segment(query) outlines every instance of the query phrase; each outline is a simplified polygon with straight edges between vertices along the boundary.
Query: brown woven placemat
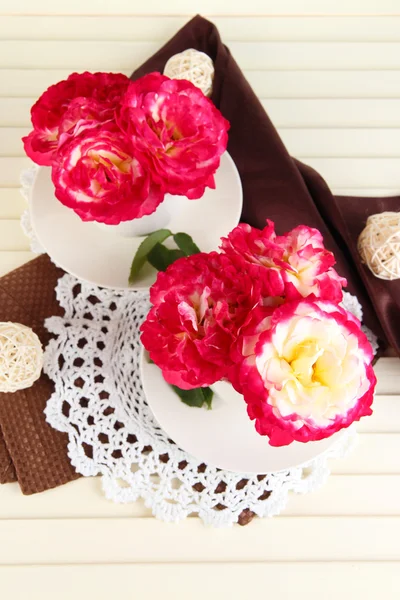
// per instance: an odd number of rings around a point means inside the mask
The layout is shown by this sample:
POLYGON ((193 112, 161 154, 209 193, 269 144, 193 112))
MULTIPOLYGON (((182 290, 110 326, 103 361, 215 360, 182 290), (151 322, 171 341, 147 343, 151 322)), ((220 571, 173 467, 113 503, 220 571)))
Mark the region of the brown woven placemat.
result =
POLYGON ((0 427, 0 484, 10 483, 17 481, 17 478, 13 462, 9 453, 6 446, 2 432, 0 427))
MULTIPOLYGON (((13 393, 0 393, 0 473, 0 484, 18 480, 24 494, 31 494, 55 487, 79 477, 71 465, 67 455, 67 435, 56 431, 47 424, 43 412, 47 401, 53 390, 53 383, 43 374, 31 388, 13 393)), ((50 316, 63 314, 55 295, 56 284, 63 271, 54 266, 47 255, 43 255, 10 273, 0 279, 0 321, 8 321, 19 322, 32 328, 39 336, 43 345, 47 344, 50 336, 44 326, 44 320, 50 316)))

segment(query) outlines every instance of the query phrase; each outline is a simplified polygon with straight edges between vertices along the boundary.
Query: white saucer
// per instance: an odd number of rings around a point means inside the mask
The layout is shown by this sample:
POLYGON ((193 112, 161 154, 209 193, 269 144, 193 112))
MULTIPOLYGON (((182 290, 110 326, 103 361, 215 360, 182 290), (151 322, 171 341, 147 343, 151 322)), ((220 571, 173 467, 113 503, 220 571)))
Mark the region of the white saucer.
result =
MULTIPOLYGON (((30 200, 30 208, 33 228, 40 243, 57 265, 77 277, 99 286, 116 289, 147 289, 155 280, 156 272, 151 266, 146 264, 132 288, 128 284, 131 262, 143 237, 124 238, 99 228, 95 222, 85 223, 70 209, 61 204, 55 197, 50 167, 43 167, 38 170, 32 189, 30 200)), ((192 201, 181 197, 176 197, 177 206, 167 226, 173 233, 185 232, 191 235, 200 249, 206 252, 217 249, 220 243, 220 238, 225 235, 239 223, 242 207, 242 190, 240 178, 234 162, 227 152, 221 157, 221 165, 215 176, 216 190, 207 190, 201 199, 192 201)))
POLYGON ((267 473, 279 471, 304 464, 326 451, 343 434, 343 430, 324 440, 305 443, 294 442, 288 446, 276 448, 269 445, 267 437, 261 436, 255 431, 254 422, 250 420, 247 414, 245 401, 228 383, 220 382, 212 386, 215 392, 211 410, 190 407, 183 403, 163 378, 161 371, 156 365, 148 362, 147 353, 143 352, 141 364, 142 384, 147 401, 158 423, 178 446, 196 458, 215 467, 242 473, 267 473))

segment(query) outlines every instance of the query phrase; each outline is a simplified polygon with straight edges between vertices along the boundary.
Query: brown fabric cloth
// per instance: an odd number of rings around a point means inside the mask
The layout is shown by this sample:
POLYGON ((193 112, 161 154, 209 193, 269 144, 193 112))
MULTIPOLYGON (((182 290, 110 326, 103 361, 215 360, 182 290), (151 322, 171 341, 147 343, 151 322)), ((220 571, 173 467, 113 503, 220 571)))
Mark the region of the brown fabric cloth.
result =
MULTIPOLYGON (((0 393, 0 428, 2 435, 0 439, 0 484, 18 480, 24 494, 31 494, 61 485, 78 477, 67 456, 67 436, 53 429, 46 423, 43 411, 47 401, 53 390, 53 383, 43 374, 31 388, 13 393, 0 393)), ((0 279, 0 321, 9 321, 18 322, 33 328, 45 346, 49 340, 49 335, 44 326, 44 319, 50 316, 64 314, 55 297, 55 287, 59 278, 64 272, 54 266, 47 255, 43 255, 0 279)))
POLYGON ((370 299, 383 328, 390 346, 400 356, 400 280, 386 281, 375 277, 368 268, 361 264, 357 248, 357 240, 366 223, 367 218, 374 214, 387 211, 398 212, 400 208, 400 196, 377 198, 362 198, 358 203, 354 197, 340 196, 334 198, 334 208, 337 212, 337 220, 341 225, 341 232, 354 261, 357 265, 370 299))
POLYGON ((2 432, 0 427, 0 484, 9 483, 17 481, 17 476, 15 470, 15 468, 10 455, 7 449, 2 432))
POLYGON ((384 346, 389 342, 400 354, 400 282, 385 282, 372 276, 361 263, 355 245, 357 236, 364 226, 367 214, 380 212, 390 205, 393 210, 400 210, 400 197, 388 199, 369 199, 353 197, 334 197, 323 179, 311 168, 291 158, 262 106, 228 50, 223 44, 215 25, 197 15, 187 24, 164 46, 141 67, 132 74, 133 80, 152 71, 163 71, 166 62, 171 56, 188 48, 194 48, 208 54, 214 62, 215 72, 212 100, 230 122, 228 150, 235 162, 241 177, 244 195, 243 220, 257 227, 263 227, 267 218, 274 220, 280 234, 300 224, 305 224, 319 229, 323 234, 326 246, 335 254, 338 272, 348 280, 348 291, 357 296, 363 307, 364 321, 379 337, 384 346))

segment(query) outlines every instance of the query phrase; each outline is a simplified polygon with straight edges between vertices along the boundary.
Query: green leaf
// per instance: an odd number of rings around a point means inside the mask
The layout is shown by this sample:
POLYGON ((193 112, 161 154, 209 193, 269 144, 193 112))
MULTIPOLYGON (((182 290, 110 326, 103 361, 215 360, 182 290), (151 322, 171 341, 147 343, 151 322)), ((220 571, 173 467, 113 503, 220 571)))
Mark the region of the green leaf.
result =
POLYGON ((169 264, 169 250, 163 244, 157 243, 152 249, 147 256, 147 260, 153 267, 159 271, 165 271, 169 264))
POLYGON ((194 242, 191 236, 183 232, 178 232, 180 233, 174 234, 173 238, 178 247, 184 252, 187 257, 194 254, 200 253, 200 249, 198 247, 194 242))
POLYGON ((182 250, 176 249, 173 249, 169 250, 169 257, 170 263, 168 264, 171 264, 180 258, 184 257, 186 255, 185 254, 182 250))
POLYGON ((201 408, 205 403, 207 408, 211 409, 212 400, 213 396, 213 392, 211 388, 207 387, 203 387, 187 390, 183 390, 177 386, 171 385, 172 388, 179 397, 183 403, 191 407, 196 407, 201 408))
POLYGON ((136 253, 132 262, 129 279, 129 283, 132 284, 134 282, 135 278, 145 263, 148 255, 156 244, 160 244, 173 234, 171 231, 166 229, 161 229, 154 232, 147 236, 140 245, 136 253))
POLYGON ((209 411, 212 407, 212 401, 214 393, 212 389, 210 387, 207 387, 203 388, 199 388, 203 390, 204 399, 208 409, 209 411))
POLYGON ((155 268, 159 271, 165 271, 167 267, 179 258, 185 256, 183 252, 179 250, 175 249, 171 250, 167 248, 163 245, 158 242, 154 247, 149 253, 147 257, 148 262, 155 268))

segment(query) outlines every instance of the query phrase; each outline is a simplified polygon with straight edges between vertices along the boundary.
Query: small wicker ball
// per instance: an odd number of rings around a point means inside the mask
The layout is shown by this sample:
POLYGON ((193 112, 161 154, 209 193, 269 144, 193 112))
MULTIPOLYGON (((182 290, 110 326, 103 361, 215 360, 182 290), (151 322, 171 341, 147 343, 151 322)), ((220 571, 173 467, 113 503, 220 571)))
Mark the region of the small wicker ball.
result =
POLYGON ((214 67, 213 62, 207 54, 193 49, 188 49, 171 57, 166 64, 164 70, 164 74, 172 79, 183 79, 188 80, 201 90, 205 96, 211 97, 214 74, 214 67))
POLYGON ((367 221, 366 226, 360 235, 358 241, 358 250, 362 260, 376 277, 385 280, 393 280, 400 279, 400 212, 383 212, 369 217, 367 221))
POLYGON ((6 322, 0 322, 0 392, 13 392, 30 387, 40 376, 43 364, 43 352, 40 340, 36 334, 30 328, 18 323, 6 322))

